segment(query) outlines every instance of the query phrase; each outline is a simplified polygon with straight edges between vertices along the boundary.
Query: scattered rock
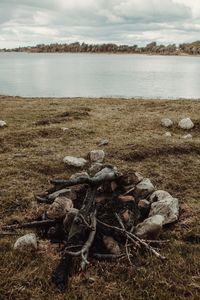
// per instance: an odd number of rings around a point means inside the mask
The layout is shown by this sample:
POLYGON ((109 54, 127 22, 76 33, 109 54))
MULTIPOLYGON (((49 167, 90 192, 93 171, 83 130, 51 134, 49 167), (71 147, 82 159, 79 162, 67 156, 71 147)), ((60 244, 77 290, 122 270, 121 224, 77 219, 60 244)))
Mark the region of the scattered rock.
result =
POLYGON ((0 121, 0 128, 6 127, 7 125, 5 121, 1 120, 0 121))
POLYGON ((64 131, 68 131, 70 129, 66 127, 65 127, 61 129, 64 131))
POLYGON ((101 139, 98 143, 99 147, 100 146, 108 145, 109 141, 108 139, 101 139))
POLYGON ((190 118, 185 118, 181 120, 178 125, 181 129, 184 129, 188 130, 193 128, 194 127, 194 123, 192 122, 190 118))
POLYGON ((120 196, 119 195, 117 199, 122 202, 124 202, 127 203, 125 202, 135 201, 135 198, 131 195, 123 195, 125 196, 121 195, 120 196))
POLYGON ((155 239, 158 237, 162 230, 162 226, 164 221, 164 217, 161 215, 155 215, 153 216, 148 218, 141 223, 136 226, 136 229, 135 234, 139 237, 145 239, 155 239))
POLYGON ((151 179, 145 178, 137 184, 135 188, 134 193, 135 197, 142 199, 146 198, 147 196, 153 192, 154 192, 155 188, 151 181, 149 180, 151 179))
POLYGON ((148 200, 144 199, 140 200, 138 203, 138 207, 141 208, 149 208, 150 206, 150 202, 148 200))
POLYGON ((150 214, 149 212, 149 217, 156 215, 162 215, 164 218, 163 225, 166 224, 172 223, 176 221, 177 221, 179 214, 179 208, 178 199, 171 197, 173 196, 169 196, 165 198, 156 202, 153 202, 151 205, 150 214))
POLYGON ((92 164, 88 171, 90 172, 88 173, 92 176, 93 176, 101 170, 104 166, 102 163, 97 163, 99 162, 92 164))
POLYGON ((171 137, 172 136, 171 132, 165 132, 164 136, 169 137, 171 137))
POLYGON ((92 150, 89 154, 90 161, 93 162, 103 162, 105 155, 104 151, 102 150, 92 150))
POLYGON ((79 158, 71 156, 66 156, 65 158, 64 156, 63 162, 68 165, 71 166, 77 167, 81 167, 86 166, 84 165, 88 162, 83 158, 79 158))
POLYGON ((193 138, 192 134, 185 134, 187 135, 183 135, 182 138, 185 139, 192 139, 193 138))
POLYGON ((172 126, 173 125, 173 121, 171 119, 167 118, 162 118, 161 120, 161 124, 163 127, 167 127, 168 128, 172 126))
POLYGON ((71 175, 70 179, 75 179, 79 177, 89 177, 89 174, 86 172, 80 172, 76 173, 72 175, 71 175))
POLYGON ((37 239, 35 234, 34 233, 30 233, 25 235, 17 239, 14 245, 14 249, 17 250, 37 250, 38 245, 37 244, 37 239))
POLYGON ((106 236, 104 235, 103 237, 103 241, 106 248, 110 254, 119 255, 121 251, 120 252, 120 248, 117 242, 110 236, 106 236))
POLYGON ((158 190, 154 192, 153 193, 150 197, 149 200, 150 204, 151 203, 162 200, 166 198, 171 197, 171 195, 167 192, 163 190, 158 190))
POLYGON ((54 200, 54 201, 49 207, 47 211, 47 217, 50 219, 59 219, 63 218, 66 214, 73 206, 72 200, 66 197, 62 196, 58 197, 54 200))
POLYGON ((78 212, 78 209, 75 208, 71 208, 66 214, 66 215, 63 222, 64 228, 66 232, 70 232, 69 231, 71 227, 71 225, 74 219, 78 212))

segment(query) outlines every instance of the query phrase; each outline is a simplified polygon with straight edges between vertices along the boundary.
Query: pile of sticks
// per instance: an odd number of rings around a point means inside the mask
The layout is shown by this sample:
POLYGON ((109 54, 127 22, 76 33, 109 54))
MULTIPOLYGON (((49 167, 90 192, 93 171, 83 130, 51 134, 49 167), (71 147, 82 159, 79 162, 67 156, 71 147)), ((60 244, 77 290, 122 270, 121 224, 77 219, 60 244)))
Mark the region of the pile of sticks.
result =
POLYGON ((49 217, 49 213, 45 213, 39 218, 31 222, 22 224, 17 224, 4 226, 4 230, 23 228, 36 228, 40 238, 48 239, 52 242, 62 243, 63 249, 60 261, 52 275, 52 280, 60 290, 64 290, 68 285, 68 281, 78 263, 81 269, 85 270, 91 259, 115 259, 125 256, 132 266, 132 256, 131 251, 139 252, 144 249, 162 260, 166 259, 152 246, 151 242, 140 238, 134 234, 134 227, 146 217, 142 216, 137 204, 137 199, 131 196, 138 181, 138 179, 135 173, 123 174, 119 173, 114 167, 107 165, 93 177, 87 175, 83 175, 67 180, 51 180, 53 187, 40 196, 36 196, 37 202, 51 205, 60 197, 71 201, 74 206, 63 213, 54 217, 49 217), (111 238, 106 241, 105 236, 111 238), (128 214, 128 218, 123 217, 128 214))

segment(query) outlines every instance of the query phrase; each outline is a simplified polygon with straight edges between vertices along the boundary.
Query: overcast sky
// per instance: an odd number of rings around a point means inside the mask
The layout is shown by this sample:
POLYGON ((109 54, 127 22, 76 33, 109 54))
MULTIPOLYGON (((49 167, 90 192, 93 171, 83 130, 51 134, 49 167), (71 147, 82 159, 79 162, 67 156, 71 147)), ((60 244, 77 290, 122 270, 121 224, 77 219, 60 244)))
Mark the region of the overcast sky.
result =
POLYGON ((152 41, 156 41, 159 43, 175 43, 190 42, 196 40, 200 40, 200 0, 0 0, 0 48, 7 48, 45 43, 68 43, 77 41, 91 43, 96 43, 111 42, 119 44, 136 44, 143 45, 152 41))

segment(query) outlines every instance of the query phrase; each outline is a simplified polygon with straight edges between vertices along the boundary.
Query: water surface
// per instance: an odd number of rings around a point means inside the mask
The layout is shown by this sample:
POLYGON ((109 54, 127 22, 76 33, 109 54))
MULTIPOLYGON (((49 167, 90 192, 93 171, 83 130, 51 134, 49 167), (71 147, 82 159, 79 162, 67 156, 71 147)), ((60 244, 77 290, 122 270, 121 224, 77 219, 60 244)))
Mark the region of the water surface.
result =
POLYGON ((48 54, 44 53, 40 54, 18 53, 0 53, 0 95, 13 95, 35 97, 115 97, 176 98, 200 98, 200 57, 150 56, 145 55, 83 54, 48 54))

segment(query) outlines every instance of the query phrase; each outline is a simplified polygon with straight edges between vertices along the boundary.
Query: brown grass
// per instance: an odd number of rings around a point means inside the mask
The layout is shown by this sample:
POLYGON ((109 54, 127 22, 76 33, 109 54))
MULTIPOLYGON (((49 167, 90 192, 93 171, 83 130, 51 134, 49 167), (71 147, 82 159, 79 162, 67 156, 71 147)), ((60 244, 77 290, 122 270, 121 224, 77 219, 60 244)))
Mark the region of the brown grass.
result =
POLYGON ((44 243, 38 253, 15 253, 11 248, 16 237, 0 239, 0 299, 138 299, 199 299, 200 291, 200 248, 199 244, 200 224, 199 220, 200 174, 200 101, 180 101, 97 99, 28 99, 14 97, 0 97, 0 118, 8 123, 8 127, 0 130, 0 210, 1 224, 13 220, 27 220, 39 212, 33 198, 33 194, 42 191, 48 187, 50 178, 66 178, 76 170, 64 166, 61 159, 66 155, 76 155, 85 157, 90 150, 98 148, 97 143, 100 138, 108 138, 111 142, 103 148, 106 153, 106 161, 116 165, 123 171, 137 170, 151 179, 158 189, 165 189, 180 199, 181 207, 181 213, 179 222, 164 230, 161 238, 171 240, 170 244, 162 246, 161 252, 166 255, 168 259, 164 264, 153 258, 146 255, 135 258, 135 268, 131 269, 126 260, 110 263, 98 263, 93 261, 88 269, 87 276, 92 276, 96 281, 92 284, 81 274, 74 277, 69 290, 66 294, 58 294, 55 290, 50 281, 51 272, 58 259, 57 250, 44 243), (185 140, 180 137, 186 133, 176 127, 179 118, 189 116, 194 120, 196 127, 192 130, 193 140, 185 140), (169 138, 163 136, 166 130, 159 125, 161 117, 171 117, 176 123, 171 130, 173 136, 169 138), (64 126, 70 129, 63 131, 64 126))

